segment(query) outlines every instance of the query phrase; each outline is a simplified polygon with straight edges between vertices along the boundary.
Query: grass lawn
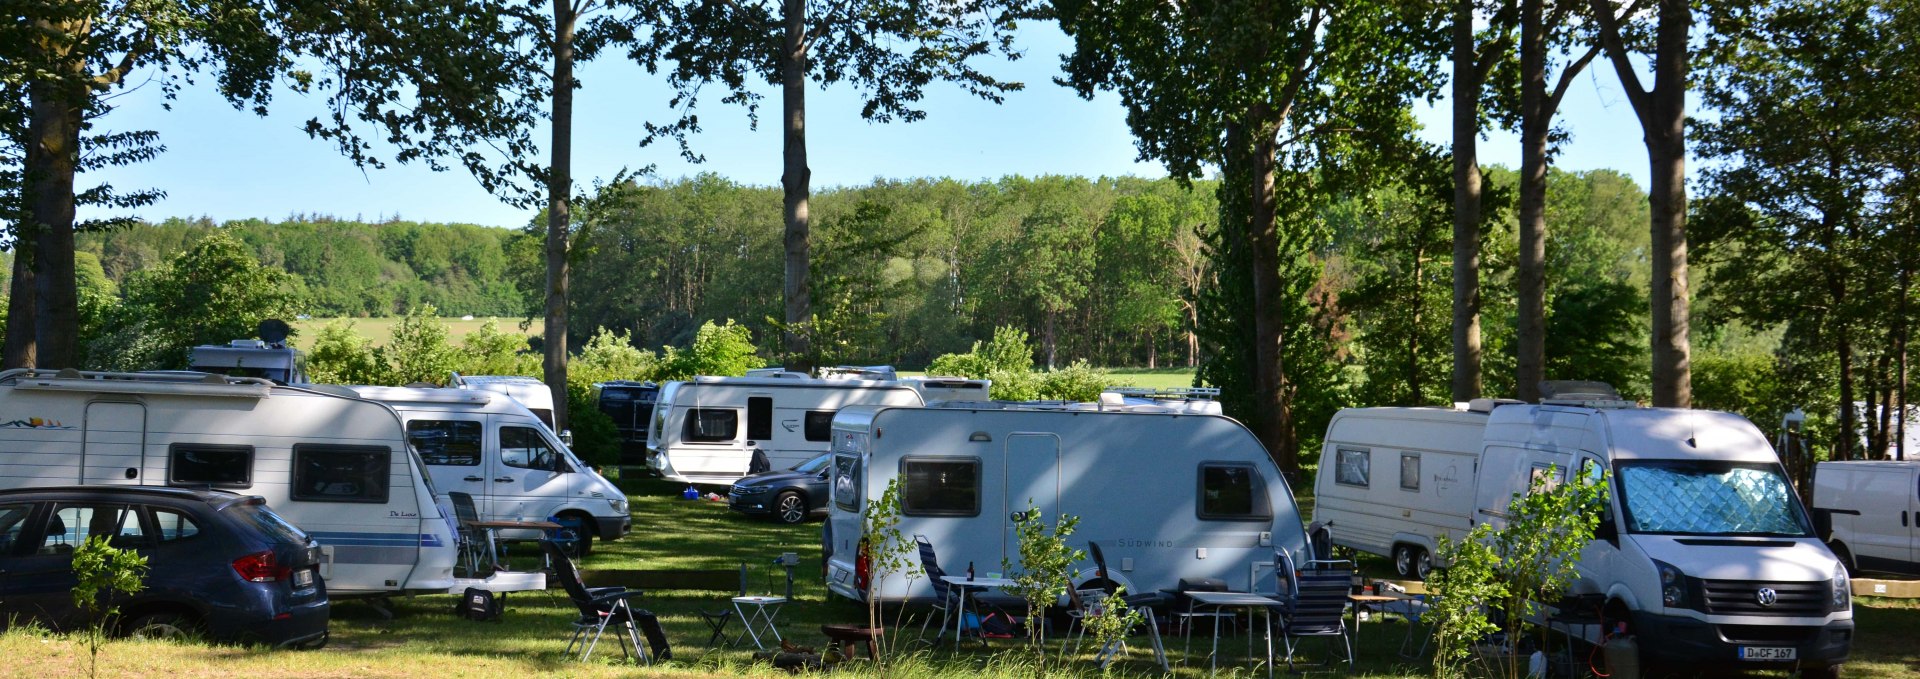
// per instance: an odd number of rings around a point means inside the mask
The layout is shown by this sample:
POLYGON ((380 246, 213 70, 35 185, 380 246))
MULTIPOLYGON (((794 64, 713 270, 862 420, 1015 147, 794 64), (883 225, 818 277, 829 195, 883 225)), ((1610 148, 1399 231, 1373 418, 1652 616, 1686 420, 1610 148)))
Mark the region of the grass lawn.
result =
MULTIPOLYGON (((562 655, 575 612, 563 594, 522 593, 510 597, 504 623, 476 623, 452 617, 453 596, 427 596, 397 600, 391 621, 365 602, 335 602, 331 645, 322 651, 304 652, 208 646, 190 643, 111 641, 100 651, 100 670, 108 676, 324 677, 523 676, 631 676, 634 668, 618 663, 619 650, 604 640, 590 663, 574 663, 562 655)), ((827 595, 819 579, 818 523, 789 527, 734 516, 721 502, 679 501, 675 484, 642 480, 622 482, 632 499, 638 532, 620 541, 603 545, 582 563, 582 569, 732 569, 748 563, 752 593, 776 592, 783 586, 770 560, 780 552, 797 551, 804 558, 796 573, 796 599, 779 614, 780 630, 789 639, 808 646, 824 646, 819 624, 864 622, 865 608, 827 595)), ((665 676, 788 676, 766 665, 754 663, 749 649, 707 647, 708 632, 695 611, 723 608, 727 594, 702 591, 649 591, 636 604, 660 615, 673 646, 674 660, 647 673, 665 676)), ((1860 629, 1847 675, 1861 677, 1920 676, 1920 650, 1912 641, 1913 630, 1920 629, 1920 600, 1859 599, 1855 610, 1860 629)), ((1012 640, 996 640, 989 648, 954 651, 901 643, 914 651, 889 676, 1033 676, 1032 666, 1012 640)), ((87 650, 77 639, 17 628, 0 636, 0 676, 69 676, 86 672, 87 650)), ((1356 676, 1427 676, 1427 660, 1406 660, 1397 654, 1408 624, 1397 620, 1360 622, 1356 676)), ((1179 639, 1167 639, 1177 677, 1205 677, 1207 638, 1196 639, 1191 656, 1182 652, 1179 639)), ((1264 675, 1246 657, 1245 635, 1222 641, 1221 671, 1240 676, 1264 675)), ((1135 638, 1130 658, 1115 668, 1120 676, 1159 676, 1143 638, 1135 638)), ((1098 676, 1087 654, 1066 663, 1067 674, 1098 676)), ((1323 646, 1312 639, 1304 646, 1313 659, 1324 656, 1323 646)), ((1373 560, 1362 564, 1368 572, 1381 572, 1386 564, 1373 560)), ((538 563, 530 551, 516 556, 524 566, 538 563)), ((896 638, 915 639, 918 622, 896 638)))
MULTIPOLYGON (((322 327, 333 321, 350 322, 358 334, 369 339, 377 346, 386 344, 391 338, 393 328, 401 319, 397 317, 379 318, 312 318, 290 322, 297 333, 294 343, 301 348, 309 348, 322 327)), ((448 327, 451 341, 456 345, 468 334, 480 328, 489 320, 497 322, 500 332, 528 336, 539 334, 540 326, 536 323, 523 332, 520 328, 522 317, 478 317, 468 320, 458 317, 440 318, 448 327)))

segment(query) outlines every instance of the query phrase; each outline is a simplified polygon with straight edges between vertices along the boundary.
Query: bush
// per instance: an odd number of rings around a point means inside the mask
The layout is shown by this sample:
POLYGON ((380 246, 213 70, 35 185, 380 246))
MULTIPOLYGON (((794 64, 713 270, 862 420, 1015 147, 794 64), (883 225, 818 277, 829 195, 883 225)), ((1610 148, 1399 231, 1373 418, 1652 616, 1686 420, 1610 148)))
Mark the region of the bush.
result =
POLYGON ((1033 371, 1032 351, 1025 332, 1004 325, 995 331, 993 339, 987 343, 975 342, 968 353, 941 355, 930 364, 927 374, 991 380, 990 397, 997 400, 1023 401, 1044 399, 1088 402, 1097 400, 1101 391, 1114 384, 1105 369, 1093 367, 1083 359, 1059 370, 1040 372, 1033 371))
POLYGON ((1064 368, 1039 374, 1039 398, 1087 402, 1098 400, 1100 393, 1113 383, 1107 370, 1090 366, 1085 360, 1078 360, 1064 368))

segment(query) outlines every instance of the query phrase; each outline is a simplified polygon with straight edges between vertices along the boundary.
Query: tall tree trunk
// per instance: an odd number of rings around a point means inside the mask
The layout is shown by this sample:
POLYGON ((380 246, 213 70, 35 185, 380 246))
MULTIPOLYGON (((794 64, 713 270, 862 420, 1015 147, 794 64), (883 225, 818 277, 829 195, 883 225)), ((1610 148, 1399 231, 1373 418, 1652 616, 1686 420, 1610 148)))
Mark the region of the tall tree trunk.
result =
POLYGON ((1854 398, 1853 358, 1850 339, 1846 335, 1848 329, 1843 325, 1836 330, 1841 334, 1837 346, 1837 353, 1839 364, 1840 411, 1841 424, 1836 447, 1835 460, 1849 460, 1854 459, 1853 449, 1858 441, 1857 433, 1860 419, 1856 409, 1854 398))
POLYGON ((1479 222, 1481 218, 1482 179, 1477 160, 1477 144, 1479 132, 1479 92, 1481 84, 1476 56, 1473 23, 1473 3, 1469 0, 1457 0, 1453 20, 1453 159, 1454 163, 1452 363, 1452 401, 1463 402, 1479 397, 1482 393, 1479 262, 1479 222))
POLYGON ((547 282, 543 371, 554 400, 554 427, 558 430, 567 428, 568 316, 568 258, 571 211, 570 198, 571 120, 574 86, 573 65, 573 38, 576 15, 570 0, 554 0, 555 17, 551 146, 552 160, 548 182, 548 219, 546 239, 547 282))
MULTIPOLYGON (((808 166, 805 127, 805 91, 807 68, 805 0, 783 0, 784 38, 780 61, 783 103, 783 205, 785 225, 784 321, 791 326, 808 322, 810 314, 809 261, 809 210, 810 170, 808 166)), ((807 335, 789 331, 784 336, 787 369, 803 372, 811 371, 807 335)))
POLYGON ((1045 316, 1044 329, 1044 340, 1046 359, 1046 368, 1052 371, 1055 367, 1056 355, 1056 339, 1055 334, 1057 313, 1049 310, 1045 316))
POLYGON ((84 80, 84 63, 70 60, 61 62, 61 72, 54 81, 37 82, 29 87, 30 115, 27 150, 24 169, 30 183, 28 216, 36 236, 33 243, 17 242, 17 247, 33 247, 33 312, 29 317, 34 335, 34 365, 51 368, 76 367, 78 335, 77 294, 74 267, 75 178, 84 93, 74 85, 84 80))
POLYGON ((1148 353, 1148 369, 1157 369, 1157 345, 1153 333, 1150 331, 1146 333, 1148 353))
POLYGON ((1411 330, 1408 334, 1408 349, 1407 382, 1409 393, 1407 405, 1412 406, 1421 405, 1423 401, 1422 386, 1420 371, 1420 331, 1425 301, 1421 289, 1424 284, 1424 272, 1423 268, 1427 230, 1423 225, 1418 234, 1418 239, 1414 252, 1411 293, 1409 302, 1411 310, 1411 330))
POLYGON ((1280 279, 1275 190, 1278 117, 1267 104, 1255 104, 1249 114, 1248 128, 1254 131, 1251 163, 1253 191, 1249 226, 1253 283, 1254 349, 1254 385, 1255 405, 1261 416, 1256 431, 1282 471, 1292 478, 1297 478, 1299 467, 1297 446, 1293 438, 1292 416, 1286 396, 1286 378, 1282 361, 1285 321, 1281 296, 1285 293, 1280 279))
POLYGON ((4 348, 0 350, 0 368, 7 369, 36 366, 37 332, 35 321, 37 290, 32 262, 38 239, 22 224, 16 226, 16 237, 12 267, 4 348))
MULTIPOLYGON (((1896 315, 1898 326, 1895 350, 1898 356, 1897 387, 1898 430, 1895 434, 1895 457, 1899 460, 1906 460, 1907 427, 1910 419, 1908 392, 1909 383, 1908 350, 1911 322, 1909 311, 1909 301, 1911 277, 1911 265, 1907 256, 1903 256, 1899 275, 1897 311, 1896 315)), ((1912 251, 1907 249, 1909 256, 1912 251)), ((1910 242, 1906 247, 1911 248, 1910 242)))
POLYGON ((1685 116, 1686 83, 1689 67, 1689 32, 1693 19, 1687 0, 1661 0, 1654 67, 1656 82, 1643 128, 1651 166, 1650 190, 1652 269, 1652 388, 1653 406, 1685 408, 1691 407, 1690 340, 1690 297, 1686 227, 1687 201, 1685 182, 1685 116))
POLYGON ((1543 0, 1523 0, 1521 14, 1521 159, 1517 270, 1516 389, 1520 400, 1532 402, 1540 398, 1539 383, 1544 379, 1545 343, 1545 200, 1548 134, 1552 112, 1547 106, 1546 75, 1547 44, 1543 0))

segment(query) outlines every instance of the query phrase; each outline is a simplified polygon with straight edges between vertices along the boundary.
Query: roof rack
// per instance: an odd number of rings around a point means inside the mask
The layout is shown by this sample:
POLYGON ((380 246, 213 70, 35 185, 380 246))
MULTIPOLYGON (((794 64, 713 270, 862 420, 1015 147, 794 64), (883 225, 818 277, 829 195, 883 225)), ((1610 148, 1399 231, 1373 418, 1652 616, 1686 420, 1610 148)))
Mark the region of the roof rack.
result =
POLYGON ((1184 401, 1203 400, 1211 401, 1217 400, 1222 390, 1211 387, 1181 387, 1159 388, 1121 386, 1108 386, 1102 392, 1119 394, 1124 397, 1153 399, 1154 400, 1180 400, 1184 401))
POLYGON ((896 369, 889 365, 862 366, 840 365, 842 366, 821 367, 817 369, 817 376, 822 379, 854 379, 877 380, 895 380, 899 379, 896 369))

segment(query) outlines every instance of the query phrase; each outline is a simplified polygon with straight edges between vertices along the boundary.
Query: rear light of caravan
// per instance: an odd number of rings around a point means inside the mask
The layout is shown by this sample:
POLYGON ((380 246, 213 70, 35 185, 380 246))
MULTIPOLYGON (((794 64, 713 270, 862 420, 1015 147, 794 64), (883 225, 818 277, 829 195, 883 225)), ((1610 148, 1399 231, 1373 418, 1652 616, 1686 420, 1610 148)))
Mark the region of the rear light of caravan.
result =
POLYGON ((285 579, 291 576, 291 568, 278 565, 272 551, 263 551, 240 557, 232 562, 232 567, 242 579, 252 582, 273 582, 285 579))
POLYGON ((863 593, 868 591, 870 583, 870 561, 867 541, 863 539, 860 543, 856 553, 855 564, 855 587, 863 593))

